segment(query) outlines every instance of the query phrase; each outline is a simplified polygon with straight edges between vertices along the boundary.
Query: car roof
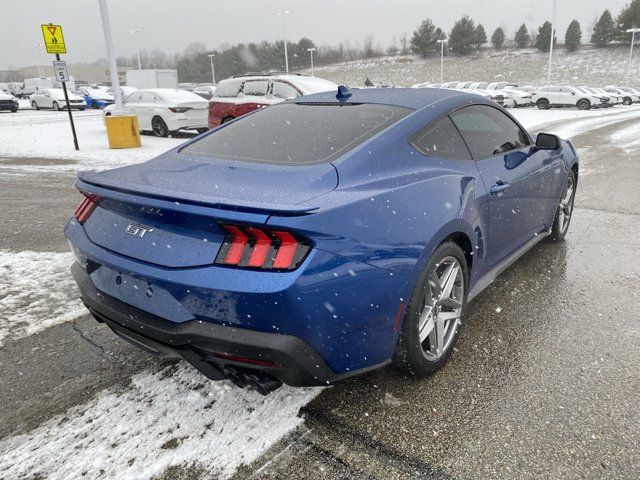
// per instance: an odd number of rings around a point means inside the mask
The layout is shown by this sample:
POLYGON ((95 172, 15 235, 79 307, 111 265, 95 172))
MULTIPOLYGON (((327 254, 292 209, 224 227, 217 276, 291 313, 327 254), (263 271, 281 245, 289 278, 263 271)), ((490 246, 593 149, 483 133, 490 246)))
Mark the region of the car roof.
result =
MULTIPOLYGON (((426 87, 428 88, 374 88, 360 89, 356 88, 350 89, 352 96, 347 99, 345 103, 365 103, 393 105, 412 109, 416 110, 436 103, 442 100, 460 97, 460 100, 478 100, 478 96, 470 93, 466 93, 455 90, 435 88, 426 87)), ((308 95, 294 100, 295 103, 337 103, 338 101, 336 97, 337 91, 332 91, 308 95)))

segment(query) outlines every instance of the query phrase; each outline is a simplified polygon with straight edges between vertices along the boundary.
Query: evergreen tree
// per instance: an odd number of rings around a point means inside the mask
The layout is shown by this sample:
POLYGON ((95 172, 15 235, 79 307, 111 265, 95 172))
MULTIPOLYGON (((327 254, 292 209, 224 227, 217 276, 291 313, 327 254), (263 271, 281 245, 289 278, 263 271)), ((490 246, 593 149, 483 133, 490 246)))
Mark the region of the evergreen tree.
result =
POLYGON ((505 35, 503 29, 499 26, 494 32, 492 36, 491 41, 494 47, 494 48, 498 49, 502 48, 503 45, 505 40, 505 35))
MULTIPOLYGON (((552 27, 550 21, 545 21, 543 25, 539 27, 538 32, 534 44, 535 48, 541 51, 545 51, 549 50, 550 45, 551 33, 552 27)), ((554 47, 556 43, 556 39, 554 34, 554 47)))
POLYGON ((515 41, 518 48, 526 48, 529 44, 531 39, 527 28, 525 24, 523 23, 518 30, 515 35, 515 41))
POLYGON ((449 46, 455 53, 464 54, 469 48, 477 43, 476 31, 474 22, 468 15, 464 15, 460 20, 456 21, 449 37, 449 46))
POLYGON ((617 31, 615 23, 609 10, 607 9, 602 14, 594 27, 591 39, 591 42, 598 47, 602 47, 615 40, 617 31))
POLYGON ((435 35, 436 28, 431 20, 426 18, 414 32, 410 42, 411 50, 415 53, 425 56, 434 51, 437 45, 435 35))
POLYGON ((640 0, 633 0, 623 8, 617 19, 618 26, 617 27, 620 40, 626 43, 630 43, 632 38, 631 34, 626 33, 626 30, 632 28, 640 27, 640 0))
POLYGON ((565 36, 565 47, 571 52, 575 51, 580 47, 581 43, 582 35, 580 23, 574 19, 570 23, 566 31, 565 36))
POLYGON ((479 49, 480 48, 482 44, 486 43, 488 39, 484 28, 480 23, 476 27, 474 32, 475 42, 474 42, 477 49, 479 49))

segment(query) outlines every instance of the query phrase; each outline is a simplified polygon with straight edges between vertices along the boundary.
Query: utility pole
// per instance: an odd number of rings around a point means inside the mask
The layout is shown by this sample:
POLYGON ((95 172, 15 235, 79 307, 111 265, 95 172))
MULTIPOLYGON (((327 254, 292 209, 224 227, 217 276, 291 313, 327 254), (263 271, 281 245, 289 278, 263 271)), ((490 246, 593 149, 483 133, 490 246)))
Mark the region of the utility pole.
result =
POLYGON ((210 59, 211 66, 212 80, 214 87, 216 83, 215 77, 215 73, 213 59, 215 56, 215 54, 208 54, 208 56, 210 59))
POLYGON ((557 0, 553 0, 553 9, 551 27, 551 34, 549 52, 548 74, 547 77, 547 85, 551 84, 552 61, 554 45, 555 31, 555 23, 557 0))
POLYGON ((111 31, 109 14, 107 9, 106 0, 99 0, 99 4, 104 37, 106 46, 112 87, 116 106, 114 114, 123 114, 124 110, 122 100, 122 94, 119 83, 115 53, 111 31))
POLYGON ((315 76, 314 73, 314 62, 313 58, 314 56, 314 52, 318 49, 314 47, 312 48, 308 48, 307 51, 310 52, 311 68, 311 76, 315 76))
POLYGON ((142 31, 137 29, 134 29, 129 32, 134 36, 134 41, 136 49, 138 66, 138 70, 142 70, 141 60, 139 46, 137 35, 141 33, 142 33, 142 31))
POLYGON ((284 46, 285 64, 285 68, 287 75, 289 72, 289 67, 287 47, 287 40, 286 29, 285 16, 291 13, 287 10, 284 11, 278 13, 278 15, 282 17, 282 24, 283 32, 284 46))
POLYGON ((626 83, 628 88, 630 85, 630 76, 632 61, 633 51, 635 40, 635 33, 640 32, 640 28, 632 28, 626 30, 627 33, 631 33, 632 34, 632 38, 631 42, 629 59, 627 71, 627 79, 626 83))
POLYGON ((440 82, 442 85, 443 81, 444 63, 444 45, 447 41, 445 39, 441 39, 436 41, 441 45, 441 67, 440 82))

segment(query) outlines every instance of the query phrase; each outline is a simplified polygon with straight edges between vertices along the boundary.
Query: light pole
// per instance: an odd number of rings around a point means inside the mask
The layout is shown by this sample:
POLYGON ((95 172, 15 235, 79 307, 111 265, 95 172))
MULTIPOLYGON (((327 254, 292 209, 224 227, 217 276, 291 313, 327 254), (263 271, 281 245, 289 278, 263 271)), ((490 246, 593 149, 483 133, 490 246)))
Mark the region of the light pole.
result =
POLYGON ((311 76, 314 76, 314 63, 313 59, 314 51, 316 51, 318 49, 314 47, 312 48, 308 48, 307 51, 310 52, 311 68, 311 76))
POLYGON ((134 29, 129 32, 134 36, 134 41, 136 49, 138 65, 138 70, 142 70, 140 53, 138 41, 137 36, 138 34, 142 33, 142 31, 137 29, 134 29))
POLYGON ((443 81, 444 63, 444 45, 447 41, 445 39, 441 39, 436 41, 441 45, 441 69, 440 82, 442 85, 443 81))
POLYGON ((35 41, 34 45, 36 49, 37 57, 36 55, 37 63, 37 67, 38 75, 40 78, 44 78, 44 69, 42 66, 40 50, 43 46, 43 45, 35 41))
POLYGON ((213 85, 215 86, 216 83, 215 78, 215 73, 213 59, 215 56, 215 54, 208 54, 209 59, 210 57, 211 69, 213 85))
POLYGON ((284 44, 285 66, 286 73, 288 74, 289 72, 288 54, 287 49, 287 40, 286 31, 285 16, 291 13, 287 10, 284 11, 278 13, 278 15, 282 17, 282 22, 283 34, 284 44))
POLYGON ((555 32, 555 26, 556 8, 557 0, 553 0, 553 9, 551 27, 551 34, 549 52, 548 74, 547 77, 547 85, 551 84, 552 59, 553 55, 554 42, 555 32))
POLYGON ((116 108, 115 106, 114 115, 123 114, 122 93, 119 83, 115 52, 113 44, 109 15, 106 0, 99 0, 99 4, 103 30, 109 66, 111 80, 116 108))
POLYGON ((630 76, 632 60, 633 50, 635 39, 635 33, 640 32, 640 28, 632 28, 625 31, 628 33, 632 33, 632 37, 630 49, 630 53, 627 72, 627 87, 631 86, 630 85, 630 76))

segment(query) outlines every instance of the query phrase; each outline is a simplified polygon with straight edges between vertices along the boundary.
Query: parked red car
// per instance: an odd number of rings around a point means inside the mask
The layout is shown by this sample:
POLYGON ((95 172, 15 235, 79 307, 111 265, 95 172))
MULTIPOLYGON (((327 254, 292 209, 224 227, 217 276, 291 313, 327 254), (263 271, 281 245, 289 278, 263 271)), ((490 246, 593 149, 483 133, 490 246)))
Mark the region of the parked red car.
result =
POLYGON ((337 85, 332 82, 319 78, 296 74, 260 74, 252 75, 236 76, 219 82, 216 88, 215 95, 210 99, 208 117, 208 124, 211 128, 255 110, 275 103, 309 94, 337 90, 337 85))

